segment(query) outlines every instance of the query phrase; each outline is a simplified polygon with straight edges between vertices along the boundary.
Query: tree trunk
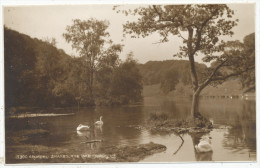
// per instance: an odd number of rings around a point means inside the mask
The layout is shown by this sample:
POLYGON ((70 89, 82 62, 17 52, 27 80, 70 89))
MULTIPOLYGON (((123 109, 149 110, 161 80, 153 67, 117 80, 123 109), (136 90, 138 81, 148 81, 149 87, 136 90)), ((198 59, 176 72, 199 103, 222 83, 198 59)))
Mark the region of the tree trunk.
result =
POLYGON ((92 99, 93 90, 92 92, 93 86, 93 70, 91 68, 90 81, 90 95, 92 99))
POLYGON ((94 75, 94 71, 95 70, 91 69, 90 80, 90 104, 93 104, 94 100, 93 95, 93 87, 94 75))
POLYGON ((192 45, 193 35, 193 29, 190 27, 188 27, 188 43, 187 41, 188 54, 190 66, 190 70, 191 78, 193 89, 193 94, 191 110, 191 114, 194 118, 199 112, 198 113, 199 101, 200 89, 198 85, 198 79, 195 64, 194 57, 194 53, 192 45))
POLYGON ((198 91, 194 91, 192 101, 191 111, 191 115, 194 117, 198 116, 199 112, 199 101, 200 91, 196 90, 198 91))

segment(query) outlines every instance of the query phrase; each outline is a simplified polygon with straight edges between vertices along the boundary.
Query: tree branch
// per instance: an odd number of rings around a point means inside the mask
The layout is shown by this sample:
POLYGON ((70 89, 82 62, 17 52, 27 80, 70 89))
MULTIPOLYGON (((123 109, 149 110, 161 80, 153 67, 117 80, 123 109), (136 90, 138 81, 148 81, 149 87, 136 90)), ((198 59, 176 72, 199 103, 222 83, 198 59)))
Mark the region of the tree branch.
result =
MULTIPOLYGON (((173 26, 175 25, 172 23, 167 23, 169 24, 156 25, 156 29, 162 29, 166 27, 173 26)), ((150 28, 148 27, 143 27, 146 28, 150 28)))
POLYGON ((197 27, 199 26, 194 26, 198 29, 196 31, 197 35, 197 39, 195 45, 195 47, 193 51, 193 54, 195 54, 200 48, 201 34, 203 29, 208 22, 209 21, 214 17, 218 10, 217 8, 212 14, 210 17, 209 17, 202 23, 200 28, 197 27))
POLYGON ((247 88, 242 92, 245 93, 246 93, 250 91, 255 89, 255 84, 247 88))
POLYGON ((160 44, 164 42, 165 40, 166 42, 167 37, 164 37, 163 39, 158 42, 152 43, 153 44, 160 44))
POLYGON ((231 77, 240 75, 245 72, 247 72, 247 71, 255 68, 255 66, 251 66, 253 67, 246 68, 245 70, 234 73, 232 73, 226 76, 213 78, 212 79, 211 81, 214 81, 225 80, 231 77))
POLYGON ((212 80, 217 71, 221 68, 224 64, 225 63, 229 60, 227 58, 226 60, 222 62, 216 67, 215 68, 214 70, 208 78, 200 87, 201 90, 207 86, 212 80))
POLYGON ((158 15, 159 17, 159 21, 170 21, 172 20, 168 20, 164 18, 162 18, 162 14, 160 13, 156 7, 156 5, 153 5, 153 7, 155 11, 158 15))
POLYGON ((201 25, 200 31, 201 30, 204 28, 208 21, 210 21, 216 14, 218 10, 217 8, 212 14, 212 15, 205 20, 201 25))
POLYGON ((89 143, 102 142, 102 140, 89 140, 91 141, 80 142, 83 143, 89 143))
POLYGON ((159 21, 162 17, 161 16, 161 13, 157 10, 156 5, 152 5, 155 11, 158 15, 159 17, 159 21))
POLYGON ((173 154, 173 155, 178 154, 176 153, 180 150, 184 143, 184 139, 178 134, 177 135, 181 138, 182 142, 180 146, 178 148, 173 154))
POLYGON ((188 40, 184 38, 181 34, 177 28, 178 33, 182 39, 187 41, 188 40))
MULTIPOLYGON (((156 5, 152 5, 153 7, 153 8, 158 15, 159 16, 159 20, 157 21, 164 21, 175 22, 173 20, 175 19, 172 20, 163 18, 161 13, 160 13, 156 7, 156 5)), ((175 18, 175 17, 174 16, 174 18, 175 18)))
POLYGON ((194 54, 198 51, 200 47, 201 35, 201 30, 197 29, 196 31, 197 35, 197 39, 195 45, 195 47, 192 53, 194 54))

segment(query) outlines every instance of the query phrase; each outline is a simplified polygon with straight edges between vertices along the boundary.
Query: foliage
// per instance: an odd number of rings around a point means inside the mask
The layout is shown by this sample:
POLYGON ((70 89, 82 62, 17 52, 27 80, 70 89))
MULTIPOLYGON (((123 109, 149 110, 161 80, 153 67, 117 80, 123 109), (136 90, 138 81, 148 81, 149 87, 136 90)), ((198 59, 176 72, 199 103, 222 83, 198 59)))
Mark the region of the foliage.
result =
POLYGON ((69 26, 67 26, 66 31, 63 35, 66 40, 68 43, 72 43, 72 48, 76 50, 79 54, 80 57, 84 57, 87 63, 86 69, 90 72, 88 76, 88 85, 90 93, 89 95, 92 102, 93 100, 94 102, 93 93, 94 74, 96 70, 96 65, 98 60, 101 55, 104 46, 107 41, 106 42, 106 38, 110 35, 109 34, 106 30, 110 24, 106 21, 100 21, 93 18, 92 18, 88 20, 83 20, 77 19, 73 20, 73 25, 69 26))
POLYGON ((165 75, 164 74, 164 78, 161 82, 161 87, 160 85, 162 92, 163 90, 163 93, 167 94, 169 92, 175 89, 175 87, 178 83, 179 81, 179 77, 177 71, 167 71, 165 75))
POLYGON ((131 57, 134 56, 130 53, 127 58, 125 62, 121 63, 120 65, 116 70, 113 76, 112 83, 111 91, 112 97, 116 98, 118 103, 122 104, 125 104, 143 100, 142 99, 142 88, 143 90, 142 83, 142 77, 137 66, 137 62, 131 57), (120 95, 119 97, 117 96, 120 95))
POLYGON ((105 30, 108 28, 109 24, 107 21, 100 21, 93 18, 92 18, 88 20, 87 21, 78 19, 73 20, 73 25, 69 26, 67 26, 66 31, 63 35, 67 42, 72 43, 72 48, 76 49, 76 51, 78 51, 80 56, 85 58, 89 64, 95 63, 95 61, 99 58, 97 58, 101 52, 105 43, 108 42, 104 39, 108 37, 109 37, 109 33, 105 30))
MULTIPOLYGON (((26 87, 30 82, 31 81, 25 79, 30 79, 28 78, 32 77, 32 73, 31 73, 35 65, 35 62, 36 58, 32 43, 29 38, 28 36, 27 36, 23 38, 17 33, 10 31, 9 31, 5 27, 4 55, 5 53, 5 86, 10 86, 5 88, 5 100, 9 100, 15 104, 19 101, 20 102, 27 103, 25 98, 15 96, 19 94, 25 94, 21 92, 23 92, 23 88, 28 88, 26 87), (21 73, 23 71, 27 72, 26 75, 21 73), (24 47, 23 44, 27 44, 27 47, 24 47), (17 39, 15 40, 12 39, 17 39)), ((8 105, 10 101, 6 101, 6 105, 8 105)))
POLYGON ((144 6, 137 8, 133 11, 129 10, 123 10, 124 14, 138 15, 138 19, 135 21, 124 23, 124 33, 133 35, 131 37, 145 37, 150 35, 153 33, 158 33, 162 38, 159 42, 168 42, 170 35, 177 36, 182 39, 182 44, 179 48, 179 52, 174 55, 181 58, 188 57, 190 65, 190 72, 193 90, 193 99, 191 111, 194 117, 198 114, 199 96, 204 88, 212 83, 218 84, 230 78, 231 77, 240 75, 253 69, 252 62, 248 62, 245 58, 245 56, 241 51, 241 45, 237 42, 226 42, 220 39, 224 36, 233 36, 232 28, 237 25, 238 20, 232 19, 233 12, 227 5, 207 4, 205 5, 196 4, 192 5, 158 5, 144 6), (198 71, 195 65, 195 57, 199 54, 203 55, 203 62, 211 62, 216 61, 216 66, 208 69, 201 77, 198 77, 198 71), (230 73, 225 73, 227 72, 220 69, 223 67, 227 67, 231 68, 230 73), (241 58, 246 66, 236 66, 237 65, 241 65, 241 58))
POLYGON ((88 20, 81 20, 77 19, 73 20, 73 24, 71 26, 67 26, 66 31, 63 35, 67 42, 72 43, 72 48, 76 49, 80 56, 85 60, 87 64, 84 68, 86 68, 89 73, 85 78, 89 79, 87 81, 90 101, 94 102, 95 100, 94 95, 100 97, 100 93, 104 94, 102 95, 106 100, 108 95, 108 94, 103 85, 110 80, 111 75, 118 59, 118 55, 122 50, 122 45, 118 44, 112 44, 112 40, 108 40, 109 34, 107 31, 109 25, 109 21, 102 21, 92 18, 88 20), (93 93, 98 88, 99 93, 93 93), (95 78, 97 78, 97 83, 95 83, 95 78), (94 84, 98 85, 95 89, 94 84), (98 73, 98 75, 95 74, 98 73))
MULTIPOLYGON (((108 52, 107 56, 102 58, 99 63, 99 68, 96 76, 97 81, 96 85, 97 91, 96 90, 97 98, 97 104, 105 105, 118 104, 125 104, 133 102, 140 101, 141 99, 141 93, 142 89, 141 76, 137 67, 137 63, 131 58, 125 59, 127 60, 123 62, 119 60, 118 55, 115 55, 114 52, 108 52)), ((116 45, 112 46, 112 50, 118 49, 118 52, 121 47, 116 45)))
POLYGON ((131 22, 127 22, 124 26, 124 31, 129 34, 137 34, 132 36, 139 37, 139 36, 146 37, 152 33, 157 32, 162 36, 161 42, 168 42, 170 34, 180 36, 183 40, 183 46, 180 47, 180 51, 177 56, 188 56, 188 53, 192 54, 199 51, 207 55, 212 53, 216 51, 221 51, 221 48, 217 45, 216 45, 219 41, 219 36, 226 35, 231 35, 234 33, 230 30, 237 24, 237 20, 235 21, 230 20, 230 19, 234 13, 227 5, 212 5, 207 5, 154 5, 146 7, 139 7, 133 11, 129 10, 123 12, 128 14, 139 15, 138 21, 131 22), (184 38, 181 32, 191 32, 191 42, 188 38, 184 38), (191 48, 188 49, 189 46, 185 46, 190 42, 191 48))
POLYGON ((60 50, 58 50, 48 42, 44 42, 37 39, 31 39, 30 37, 11 30, 5 27, 4 30, 4 37, 5 70, 5 94, 6 106, 28 105, 33 106, 40 106, 51 105, 54 103, 58 103, 59 100, 54 101, 54 95, 52 93, 55 84, 59 78, 57 78, 59 73, 63 73, 63 68, 59 61, 57 61, 61 58, 68 59, 70 57, 60 50))
MULTIPOLYGON (((140 72, 143 78, 143 84, 145 85, 149 85, 160 84, 161 86, 161 90, 166 94, 171 91, 175 90, 175 86, 179 83, 181 83, 184 85, 191 85, 190 71, 189 66, 189 61, 183 60, 168 60, 164 61, 150 61, 144 64, 139 64, 138 66, 140 70, 140 72)), ((201 64, 195 63, 195 65, 198 70, 199 76, 200 78, 207 68, 205 64, 201 64)))
POLYGON ((107 104, 105 105, 128 103, 141 100, 141 93, 142 89, 141 76, 139 73, 136 62, 132 60, 128 60, 123 63, 118 56, 122 49, 122 45, 111 44, 107 49, 102 51, 102 55, 99 56, 95 63, 96 69, 96 74, 94 79, 95 87, 92 88, 95 94, 91 97, 89 76, 91 75, 91 71, 88 60, 84 57, 72 57, 68 55, 62 50, 55 48, 55 40, 43 40, 33 39, 28 36, 9 29, 4 26, 5 81, 5 102, 7 108, 22 106, 39 107, 59 107, 80 105, 83 106, 93 105, 93 98, 96 104, 107 104), (105 103, 98 103, 104 100, 108 101, 105 103))
POLYGON ((156 32, 162 36, 161 42, 168 42, 170 35, 176 35, 182 39, 183 43, 180 47, 179 52, 174 56, 183 57, 189 57, 191 72, 191 77, 194 89, 194 90, 198 89, 199 83, 196 70, 194 58, 199 52, 204 55, 204 61, 209 62, 213 60, 223 60, 213 53, 224 51, 225 42, 219 40, 219 37, 234 34, 231 30, 237 23, 237 20, 231 20, 232 16, 235 13, 225 5, 163 5, 165 6, 157 5, 153 5, 151 6, 138 8, 133 11, 122 11, 128 14, 139 15, 138 21, 128 22, 123 26, 126 34, 136 34, 138 38, 140 36, 145 37, 156 32), (183 36, 187 33, 187 37, 183 36))
POLYGON ((169 117, 168 114, 164 113, 160 113, 152 112, 154 113, 150 113, 149 120, 152 121, 164 121, 168 120, 169 117))
MULTIPOLYGON (((243 54, 245 58, 243 59, 243 63, 240 68, 242 69, 250 68, 250 66, 254 67, 255 63, 255 33, 253 33, 248 35, 244 38, 243 45, 243 54)), ((254 90, 255 90, 255 81, 256 83, 255 76, 255 68, 252 68, 252 70, 246 72, 240 75, 240 76, 244 90, 244 92, 248 92, 254 90)), ((240 67, 237 67, 235 68, 239 68, 240 67)))

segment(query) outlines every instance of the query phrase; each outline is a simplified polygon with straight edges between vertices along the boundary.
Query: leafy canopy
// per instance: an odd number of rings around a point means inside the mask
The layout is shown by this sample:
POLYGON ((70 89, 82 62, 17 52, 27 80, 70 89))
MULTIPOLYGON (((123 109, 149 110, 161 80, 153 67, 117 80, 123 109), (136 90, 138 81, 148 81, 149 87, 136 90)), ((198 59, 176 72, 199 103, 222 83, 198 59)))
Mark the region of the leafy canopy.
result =
POLYGON ((77 19, 73 20, 73 24, 71 26, 67 26, 66 31, 63 35, 67 42, 72 43, 72 48, 76 49, 77 52, 79 52, 80 56, 88 56, 92 54, 96 55, 99 54, 106 41, 106 38, 109 37, 109 33, 105 30, 109 27, 109 22, 107 21, 100 21, 93 18, 92 18, 88 20, 83 20, 77 19))
POLYGON ((128 34, 133 34, 133 37, 145 37, 155 32, 159 33, 161 37, 160 42, 168 42, 170 35, 176 35, 181 38, 182 38, 183 44, 180 48, 180 52, 175 55, 176 56, 183 57, 196 54, 198 50, 199 51, 209 57, 215 58, 211 54, 215 52, 219 52, 223 50, 223 42, 219 38, 226 35, 233 35, 232 28, 237 24, 238 20, 231 20, 234 11, 230 9, 227 5, 213 5, 209 4, 205 5, 200 5, 197 4, 193 5, 154 5, 146 7, 140 7, 133 10, 123 10, 122 12, 127 15, 130 14, 139 16, 137 21, 132 22, 128 21, 124 26, 124 32, 128 34))

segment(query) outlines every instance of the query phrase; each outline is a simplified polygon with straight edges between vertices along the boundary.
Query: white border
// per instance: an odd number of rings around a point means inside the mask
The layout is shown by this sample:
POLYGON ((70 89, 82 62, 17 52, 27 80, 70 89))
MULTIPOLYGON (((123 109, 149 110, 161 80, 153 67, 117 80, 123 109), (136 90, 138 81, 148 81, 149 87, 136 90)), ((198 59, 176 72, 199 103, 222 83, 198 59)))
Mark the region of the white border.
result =
POLYGON ((256 12, 255 23, 256 27, 255 31, 256 35, 256 84, 257 87, 256 92, 256 102, 257 132, 257 162, 214 162, 200 163, 196 162, 176 163, 163 163, 145 164, 143 163, 139 164, 115 163, 93 164, 22 164, 8 165, 9 167, 18 166, 22 168, 34 166, 45 167, 56 167, 54 168, 67 167, 77 168, 80 167, 116 167, 129 168, 133 166, 137 168, 141 167, 154 168, 160 166, 167 167, 165 168, 175 167, 186 168, 190 167, 199 168, 209 168, 207 167, 216 168, 244 168, 248 167, 253 168, 260 168, 259 139, 259 135, 260 131, 259 127, 260 115, 258 114, 259 110, 259 89, 258 84, 260 84, 259 74, 259 70, 258 66, 260 63, 260 1, 258 0, 192 0, 152 0, 0 0, 0 6, 1 4, 0 13, 0 40, 1 38, 0 47, 0 87, 0 167, 5 167, 3 158, 4 156, 4 91, 4 77, 3 38, 3 6, 33 5, 64 5, 97 4, 170 4, 199 3, 256 3, 256 12))

